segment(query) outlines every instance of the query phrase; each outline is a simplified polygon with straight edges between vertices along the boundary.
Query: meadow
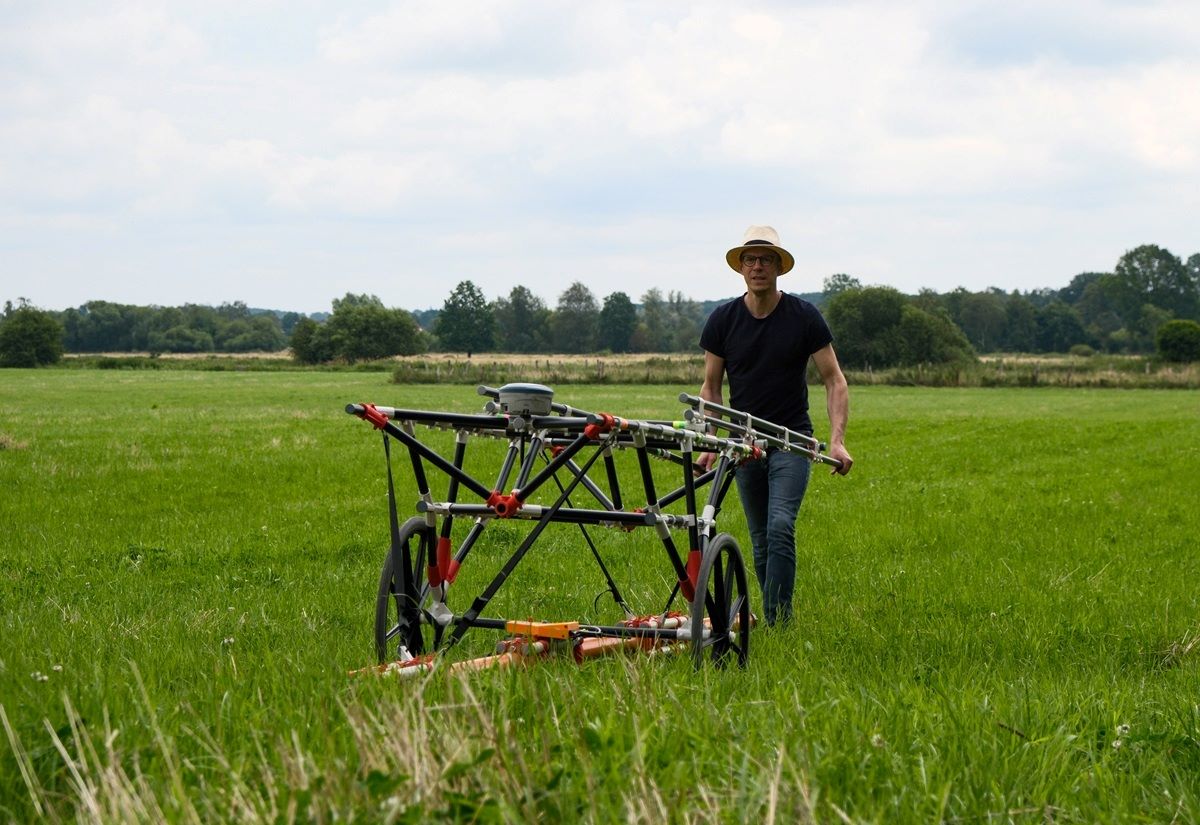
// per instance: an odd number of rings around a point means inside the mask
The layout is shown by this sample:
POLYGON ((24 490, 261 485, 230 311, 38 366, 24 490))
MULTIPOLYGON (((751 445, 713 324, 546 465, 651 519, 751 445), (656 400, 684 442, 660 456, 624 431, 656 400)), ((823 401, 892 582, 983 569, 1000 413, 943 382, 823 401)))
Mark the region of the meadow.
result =
MULTIPOLYGON (((414 681, 346 676, 372 660, 375 590, 388 539, 384 461, 378 433, 341 410, 351 400, 474 413, 482 401, 470 386, 394 384, 381 372, 6 370, 0 381, 0 821, 533 822, 1198 822, 1200 810, 1200 391, 1181 389, 853 387, 849 443, 856 469, 843 479, 816 468, 800 520, 796 619, 790 627, 754 630, 748 669, 695 669, 686 657, 565 661, 462 677, 442 672, 414 681)), ((610 622, 620 617, 576 528, 555 524, 505 586, 489 614, 610 622)), ((652 534, 594 530, 597 545, 635 610, 653 613, 669 590, 670 571, 652 534)), ((679 418, 678 393, 695 385, 561 387, 557 400, 632 417, 679 418)), ((506 522, 489 527, 449 598, 463 609, 524 530, 506 522)), ((745 546, 745 525, 732 495, 719 522, 745 546)), ((457 656, 489 651, 495 636, 479 629, 468 634, 457 656)), ((402 504, 417 498, 404 455, 394 459, 402 504)), ((470 456, 481 475, 499 453, 494 442, 470 456)), ((813 388, 818 435, 826 431, 822 390, 813 388)))

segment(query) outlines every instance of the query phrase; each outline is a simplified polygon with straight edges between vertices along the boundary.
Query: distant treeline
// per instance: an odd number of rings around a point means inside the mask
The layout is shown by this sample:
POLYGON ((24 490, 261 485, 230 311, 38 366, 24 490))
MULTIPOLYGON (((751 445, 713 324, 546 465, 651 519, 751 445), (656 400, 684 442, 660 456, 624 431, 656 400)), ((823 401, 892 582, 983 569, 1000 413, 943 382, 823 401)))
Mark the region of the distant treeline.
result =
POLYGON ((85 353, 145 351, 153 353, 272 352, 284 349, 297 322, 306 317, 298 313, 248 308, 243 302, 226 303, 217 307, 189 304, 179 307, 138 306, 101 301, 93 301, 57 314, 64 331, 64 344, 66 352, 85 353))
MULTIPOLYGON (((279 351, 290 346, 300 362, 354 361, 426 352, 597 353, 652 353, 695 352, 705 318, 720 301, 697 302, 674 290, 648 289, 636 304, 626 292, 613 292, 600 299, 582 282, 570 283, 552 308, 522 285, 490 302, 470 279, 456 285, 438 310, 413 311, 386 308, 376 296, 349 294, 333 301, 332 313, 307 316, 294 312, 252 309, 239 302, 214 307, 195 305, 176 307, 135 306, 98 301, 51 315, 62 325, 64 350, 79 353, 130 351, 180 353, 279 351)), ((1184 260, 1161 247, 1144 244, 1122 255, 1111 272, 1082 272, 1061 289, 968 291, 964 287, 942 294, 927 289, 909 296, 887 287, 866 286, 848 274, 827 277, 822 292, 800 295, 823 309, 834 333, 839 354, 848 368, 882 368, 900 364, 943 363, 975 359, 975 352, 1061 352, 1152 353, 1163 324, 1176 319, 1200 321, 1200 252, 1184 260)))
MULTIPOLYGON (((1171 320, 1200 320, 1200 252, 1185 261, 1159 246, 1145 245, 1129 251, 1117 261, 1113 271, 1080 273, 1065 288, 1007 292, 994 288, 975 293, 962 288, 940 294, 928 289, 910 296, 888 287, 865 286, 855 277, 839 273, 826 279, 822 293, 800 295, 823 308, 835 336, 838 354, 849 368, 882 368, 906 364, 967 362, 979 352, 1060 352, 1155 353, 1160 330, 1171 320)), ((394 354, 415 354, 426 351, 536 353, 654 353, 695 352, 705 318, 720 301, 697 302, 676 291, 647 290, 636 305, 625 292, 612 292, 601 300, 582 282, 571 283, 559 296, 553 309, 522 285, 513 288, 508 295, 489 302, 471 280, 458 283, 437 312, 414 315, 421 331, 394 330, 390 336, 407 344, 394 354)), ((293 346, 299 360, 312 363, 340 358, 351 361, 363 356, 338 348, 334 341, 342 337, 338 301, 328 323, 304 322, 305 346, 293 346), (316 339, 322 346, 306 345, 316 339)), ((370 296, 347 295, 340 303, 356 307, 379 300, 370 296)))

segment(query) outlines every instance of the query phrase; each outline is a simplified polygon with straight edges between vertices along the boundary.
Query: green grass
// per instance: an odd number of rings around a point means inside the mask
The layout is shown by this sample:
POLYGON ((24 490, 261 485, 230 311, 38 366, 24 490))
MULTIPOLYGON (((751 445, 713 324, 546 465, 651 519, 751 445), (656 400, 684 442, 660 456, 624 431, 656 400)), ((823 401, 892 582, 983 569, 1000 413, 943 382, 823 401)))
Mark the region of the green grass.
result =
MULTIPOLYGON (((750 669, 695 672, 686 658, 618 659, 412 681, 348 678, 345 671, 371 662, 374 591, 387 543, 385 476, 378 434, 340 410, 348 400, 474 412, 481 401, 468 386, 392 386, 385 374, 11 370, 0 375, 0 686, 0 820, 229 820, 779 822, 1200 821, 1200 560, 1194 549, 1200 523, 1200 394, 1187 390, 853 388, 849 445, 857 465, 847 479, 816 471, 800 520, 796 623, 788 629, 753 633, 750 669)), ((591 602, 604 586, 575 527, 554 525, 501 591, 489 615, 606 621, 619 618, 610 601, 591 602)), ((635 609, 653 612, 670 589, 665 555, 649 533, 592 532, 635 609)), ((632 417, 679 417, 678 386, 562 387, 560 401, 632 417)), ((489 526, 450 598, 463 609, 524 532, 522 523, 489 526)), ((490 476, 500 444, 472 447, 471 468, 490 476)), ((744 543, 744 523, 732 495, 720 524, 744 543)), ((406 457, 394 461, 406 507, 415 498, 406 457)), ((486 652, 496 636, 473 630, 463 652, 486 652)), ((449 433, 423 433, 448 450, 449 433)))

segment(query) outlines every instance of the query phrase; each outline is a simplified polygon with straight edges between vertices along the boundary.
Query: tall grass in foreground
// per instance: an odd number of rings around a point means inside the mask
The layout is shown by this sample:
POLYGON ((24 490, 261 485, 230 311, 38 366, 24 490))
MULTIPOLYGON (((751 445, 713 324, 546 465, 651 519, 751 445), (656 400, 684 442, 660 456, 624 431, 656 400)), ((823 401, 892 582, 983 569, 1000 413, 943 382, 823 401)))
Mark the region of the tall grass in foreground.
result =
MULTIPOLYGON (((387 540, 382 449, 370 428, 340 411, 347 400, 473 412, 481 402, 470 387, 394 386, 379 374, 9 371, 0 385, 0 717, 0 820, 157 821, 628 821, 641 822, 948 821, 1199 821, 1200 812, 1200 611, 1194 538, 1200 525, 1200 397, 1194 392, 1059 390, 861 388, 854 391, 850 444, 858 465, 847 479, 815 472, 801 519, 797 619, 791 628, 754 633, 748 670, 694 672, 686 659, 607 660, 578 667, 562 661, 462 680, 441 672, 419 682, 347 678, 344 671, 370 662, 374 591, 387 540)), ((506 584, 489 615, 600 621, 615 618, 578 531, 556 524, 506 584)), ((648 534, 593 531, 601 552, 635 609, 656 611, 670 586, 662 551, 648 534)), ((677 386, 561 387, 559 400, 629 416, 678 417, 677 386)), ((521 524, 490 525, 450 598, 461 609, 523 535, 521 524)), ((731 499, 720 526, 744 541, 744 523, 731 499)), ((486 651, 495 637, 476 630, 464 640, 464 656, 486 651)), ((395 461, 403 502, 415 499, 404 456, 395 461)), ((471 455, 482 475, 500 446, 490 443, 471 455)))

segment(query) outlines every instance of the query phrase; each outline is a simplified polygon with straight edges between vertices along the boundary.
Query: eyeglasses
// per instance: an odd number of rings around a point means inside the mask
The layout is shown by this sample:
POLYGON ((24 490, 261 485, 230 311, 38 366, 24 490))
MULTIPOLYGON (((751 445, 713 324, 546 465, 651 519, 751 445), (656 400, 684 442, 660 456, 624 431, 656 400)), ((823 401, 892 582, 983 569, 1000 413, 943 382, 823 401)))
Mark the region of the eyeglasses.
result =
POLYGON ((764 267, 772 265, 778 262, 778 258, 775 254, 761 255, 751 255, 747 254, 740 257, 741 264, 746 267, 753 267, 757 264, 762 264, 764 267))

